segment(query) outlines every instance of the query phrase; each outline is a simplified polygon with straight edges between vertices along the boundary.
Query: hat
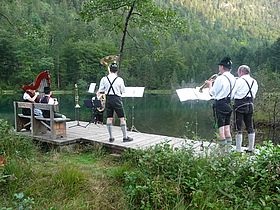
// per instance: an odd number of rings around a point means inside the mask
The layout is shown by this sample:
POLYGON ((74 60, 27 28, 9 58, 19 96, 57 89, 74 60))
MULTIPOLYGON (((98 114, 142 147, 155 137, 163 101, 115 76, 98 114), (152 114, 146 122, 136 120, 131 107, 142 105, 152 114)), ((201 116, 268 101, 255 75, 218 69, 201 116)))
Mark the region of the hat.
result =
POLYGON ((115 63, 110 64, 110 70, 116 72, 118 70, 118 66, 117 63, 113 62, 115 63))
POLYGON ((231 67, 232 63, 231 58, 227 57, 225 57, 217 64, 220 65, 221 65, 227 68, 231 69, 231 67))
POLYGON ((45 94, 49 94, 51 90, 50 87, 44 87, 44 92, 45 94))

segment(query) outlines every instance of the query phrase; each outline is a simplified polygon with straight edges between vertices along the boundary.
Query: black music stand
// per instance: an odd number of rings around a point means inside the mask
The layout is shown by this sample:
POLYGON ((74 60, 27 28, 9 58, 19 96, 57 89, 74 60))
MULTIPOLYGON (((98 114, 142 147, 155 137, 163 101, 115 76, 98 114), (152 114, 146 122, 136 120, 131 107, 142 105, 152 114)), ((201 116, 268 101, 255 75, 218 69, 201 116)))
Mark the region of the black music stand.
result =
POLYGON ((85 128, 91 124, 92 123, 93 123, 99 127, 98 125, 97 125, 99 121, 98 118, 98 111, 97 109, 101 107, 101 101, 97 99, 94 97, 91 99, 84 100, 84 104, 86 107, 91 109, 91 118, 87 125, 83 127, 85 127, 85 128))
POLYGON ((131 119, 132 117, 131 122, 131 129, 129 130, 139 132, 136 128, 134 124, 135 117, 134 116, 134 98, 137 97, 143 97, 143 95, 145 87, 126 87, 125 89, 125 93, 121 96, 124 97, 132 97, 132 109, 131 113, 132 111, 131 119))

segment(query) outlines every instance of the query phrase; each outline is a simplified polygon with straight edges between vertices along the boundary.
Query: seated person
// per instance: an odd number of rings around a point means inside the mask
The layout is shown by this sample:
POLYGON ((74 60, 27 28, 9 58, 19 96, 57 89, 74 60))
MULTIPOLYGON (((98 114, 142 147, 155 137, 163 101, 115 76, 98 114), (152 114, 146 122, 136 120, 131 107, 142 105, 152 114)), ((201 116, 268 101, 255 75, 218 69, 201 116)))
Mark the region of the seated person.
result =
MULTIPOLYGON (((39 94, 39 93, 34 90, 30 89, 29 89, 25 91, 23 95, 23 101, 26 102, 32 102, 30 103, 38 102, 39 96, 38 98, 39 94)), ((22 114, 27 115, 31 115, 30 109, 28 108, 23 108, 22 110, 22 114)), ((42 116, 42 111, 39 109, 35 108, 34 110, 34 114, 37 116, 42 116)))
MULTIPOLYGON (((40 100, 41 103, 44 103, 52 105, 58 105, 58 103, 57 99, 52 97, 52 93, 50 87, 45 87, 44 90, 44 95, 40 100)), ((50 118, 50 111, 48 110, 42 110, 43 114, 43 117, 48 118, 50 118)), ((57 118, 66 118, 66 116, 64 116, 64 115, 57 112, 54 112, 54 117, 57 118)))

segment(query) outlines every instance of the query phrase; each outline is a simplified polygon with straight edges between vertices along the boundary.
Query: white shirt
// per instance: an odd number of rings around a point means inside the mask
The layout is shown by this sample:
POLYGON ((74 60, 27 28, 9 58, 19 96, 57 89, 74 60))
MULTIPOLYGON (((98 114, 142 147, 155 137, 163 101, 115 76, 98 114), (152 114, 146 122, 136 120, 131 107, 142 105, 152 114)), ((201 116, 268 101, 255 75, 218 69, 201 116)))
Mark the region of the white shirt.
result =
MULTIPOLYGON (((27 100, 31 102, 32 101, 32 97, 27 93, 25 92, 23 95, 23 100, 27 100)), ((34 114, 37 116, 42 116, 42 111, 39 109, 35 108, 34 110, 34 114)), ((39 93, 35 93, 36 97, 38 94, 39 93)))
POLYGON ((215 100, 219 100, 225 98, 229 95, 231 90, 234 88, 236 80, 235 78, 230 72, 226 71, 221 75, 217 77, 212 87, 209 92, 213 97, 215 100))
POLYGON ((105 92, 106 95, 114 95, 114 93, 115 92, 116 95, 120 96, 125 92, 125 88, 124 81, 121 77, 118 77, 115 81, 113 80, 118 76, 114 73, 110 73, 107 77, 106 76, 101 79, 100 83, 99 92, 105 92), (114 81, 111 89, 110 88, 110 92, 108 92, 111 85, 110 84, 107 78, 108 77, 111 83, 114 81), (112 88, 114 89, 114 92, 113 92, 112 88))
POLYGON ((45 95, 49 97, 48 102, 49 105, 58 105, 58 102, 56 98, 53 98, 49 95, 45 95))
POLYGON ((232 92, 232 98, 235 99, 241 99, 245 97, 247 95, 247 97, 251 97, 251 94, 247 92, 249 92, 250 88, 249 90, 248 83, 250 87, 252 86, 251 90, 252 94, 252 95, 254 99, 258 90, 258 84, 256 80, 252 78, 249 74, 247 74, 242 76, 237 79, 236 84, 232 92), (248 84, 246 82, 247 80, 248 84), (253 87, 252 84, 252 82, 253 83, 253 87), (246 94, 248 93, 248 95, 246 94), (254 81, 254 84, 253 82, 254 81))
POLYGON ((32 97, 26 92, 24 92, 23 96, 23 100, 27 100, 31 102, 32 100, 33 102, 32 98, 36 95, 36 98, 35 96, 34 101, 39 94, 36 92, 34 96, 32 97))

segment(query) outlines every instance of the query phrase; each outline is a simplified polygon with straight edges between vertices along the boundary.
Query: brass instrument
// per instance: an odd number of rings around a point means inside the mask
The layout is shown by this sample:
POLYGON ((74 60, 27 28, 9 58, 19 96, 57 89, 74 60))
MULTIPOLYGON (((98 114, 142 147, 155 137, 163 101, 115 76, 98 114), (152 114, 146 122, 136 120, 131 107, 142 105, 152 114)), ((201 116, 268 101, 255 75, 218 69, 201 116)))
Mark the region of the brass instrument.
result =
POLYGON ((208 77, 210 78, 203 83, 205 84, 202 84, 199 88, 199 92, 203 92, 203 89, 206 88, 208 83, 206 82, 209 80, 213 80, 213 81, 220 75, 218 74, 214 74, 210 77, 208 77))
POLYGON ((75 105, 76 103, 75 108, 80 108, 79 101, 78 87, 77 83, 76 85, 75 83, 75 105))
POLYGON ((101 104, 101 106, 96 108, 99 112, 103 112, 105 108, 106 98, 106 97, 105 93, 99 93, 99 96, 98 94, 97 98, 100 102, 101 104))
POLYGON ((100 60, 100 64, 105 65, 103 66, 109 67, 110 64, 114 63, 118 63, 120 60, 120 56, 118 55, 111 55, 107 56, 103 58, 100 60))

